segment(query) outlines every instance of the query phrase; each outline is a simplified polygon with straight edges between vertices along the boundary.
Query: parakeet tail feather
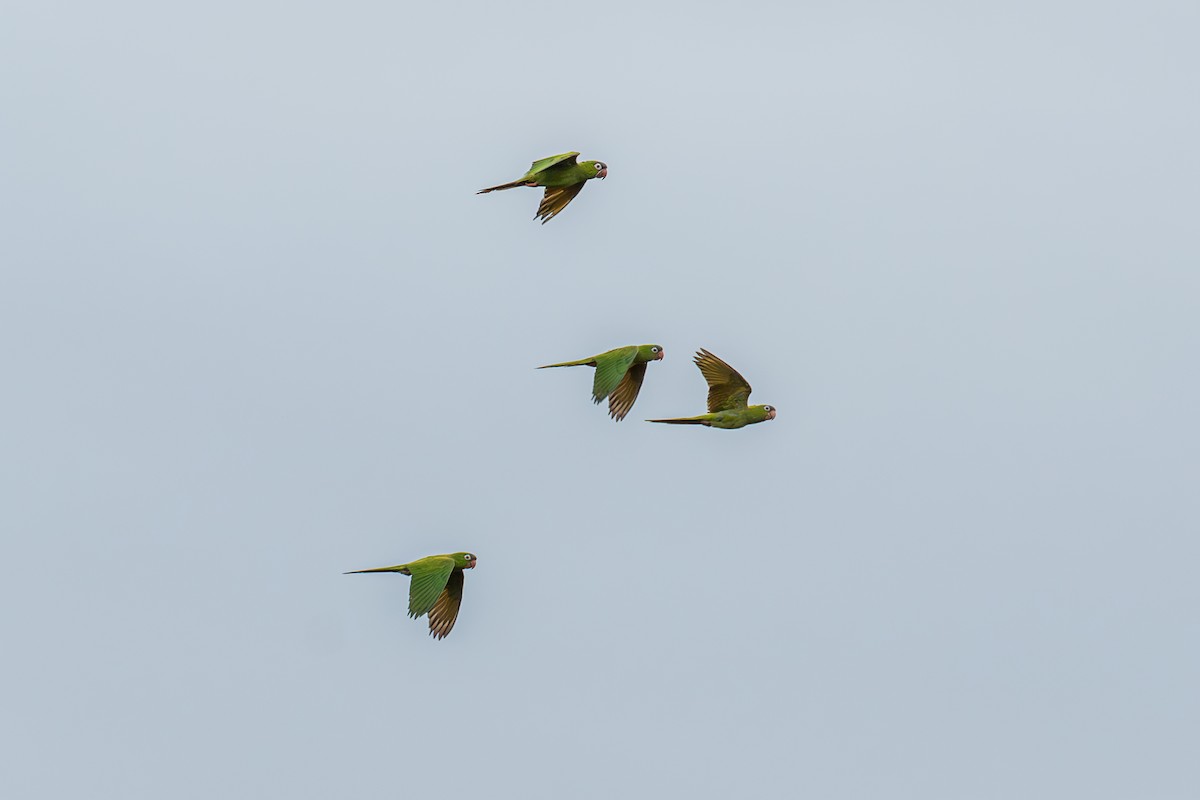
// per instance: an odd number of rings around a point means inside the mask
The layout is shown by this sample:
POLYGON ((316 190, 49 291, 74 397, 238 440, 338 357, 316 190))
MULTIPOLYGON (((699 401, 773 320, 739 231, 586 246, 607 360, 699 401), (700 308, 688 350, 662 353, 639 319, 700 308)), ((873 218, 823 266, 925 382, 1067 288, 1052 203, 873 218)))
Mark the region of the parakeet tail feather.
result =
POLYGON ((585 365, 590 366, 595 366, 595 361, 591 359, 584 359, 580 360, 544 365, 537 367, 538 369, 562 367, 581 366, 585 365))
POLYGON ((499 190, 505 190, 525 186, 528 184, 523 179, 483 189, 478 191, 477 194, 487 193, 499 190))

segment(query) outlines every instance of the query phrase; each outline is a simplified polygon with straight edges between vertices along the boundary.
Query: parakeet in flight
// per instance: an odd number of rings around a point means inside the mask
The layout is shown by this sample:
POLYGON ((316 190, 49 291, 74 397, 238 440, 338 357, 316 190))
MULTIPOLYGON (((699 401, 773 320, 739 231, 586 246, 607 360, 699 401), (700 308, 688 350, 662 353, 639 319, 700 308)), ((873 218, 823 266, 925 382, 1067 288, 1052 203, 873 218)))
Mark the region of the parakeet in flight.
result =
POLYGON ((409 563, 394 566, 348 572, 343 574, 378 573, 391 572, 412 576, 409 604, 409 617, 416 618, 428 614, 430 634, 439 640, 447 636, 454 626, 461 604, 465 570, 476 567, 477 557, 464 551, 450 554, 428 556, 409 563))
POLYGON ((614 349, 601 354, 580 360, 544 365, 537 369, 590 365, 596 369, 592 393, 592 400, 598 404, 608 397, 610 416, 617 421, 622 420, 631 409, 642 385, 648 362, 663 359, 663 349, 660 345, 649 344, 637 346, 628 346, 614 349))
POLYGON ((578 152, 568 152, 534 161, 527 173, 518 180, 480 190, 477 194, 520 187, 545 187, 545 192, 535 217, 544 224, 564 209, 582 189, 586 181, 597 177, 604 179, 607 175, 607 164, 592 160, 577 162, 578 152))
POLYGON ((706 350, 700 349, 693 359, 709 385, 707 404, 709 413, 693 417, 649 420, 649 422, 702 425, 725 429, 737 429, 747 425, 775 419, 777 410, 771 405, 760 405, 748 406, 748 398, 751 392, 750 384, 735 370, 722 360, 706 350))

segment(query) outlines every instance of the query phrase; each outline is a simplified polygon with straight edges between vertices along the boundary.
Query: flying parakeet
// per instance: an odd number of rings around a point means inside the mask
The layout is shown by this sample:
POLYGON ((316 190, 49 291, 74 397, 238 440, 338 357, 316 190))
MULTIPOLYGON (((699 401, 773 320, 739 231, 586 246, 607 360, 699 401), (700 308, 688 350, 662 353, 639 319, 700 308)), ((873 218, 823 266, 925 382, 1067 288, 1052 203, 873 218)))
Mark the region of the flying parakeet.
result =
POLYGON ((378 573, 391 572, 412 576, 409 604, 409 617, 416 618, 428 614, 430 634, 437 639, 445 638, 454 626, 461 603, 464 579, 464 570, 474 568, 477 561, 476 555, 465 552, 430 556, 405 564, 387 567, 354 571, 343 574, 378 573))
POLYGON ((658 423, 702 425, 725 429, 734 429, 776 418, 776 409, 770 405, 747 406, 751 388, 749 383, 735 370, 722 360, 706 350, 702 349, 697 352, 694 360, 709 385, 707 404, 709 413, 693 417, 650 420, 658 423))
POLYGON ((545 365, 537 369, 586 365, 596 368, 592 393, 592 400, 598 404, 608 397, 610 416, 617 421, 622 420, 630 410, 639 393, 648 362, 663 359, 663 347, 648 344, 617 348, 595 356, 579 360, 545 365))
POLYGON ((478 194, 520 187, 545 187, 545 192, 535 217, 544 224, 565 208, 582 189, 587 180, 598 177, 604 179, 607 175, 607 166, 602 162, 591 160, 576 163, 577 152, 569 152, 536 160, 523 177, 515 181, 479 190, 478 194))

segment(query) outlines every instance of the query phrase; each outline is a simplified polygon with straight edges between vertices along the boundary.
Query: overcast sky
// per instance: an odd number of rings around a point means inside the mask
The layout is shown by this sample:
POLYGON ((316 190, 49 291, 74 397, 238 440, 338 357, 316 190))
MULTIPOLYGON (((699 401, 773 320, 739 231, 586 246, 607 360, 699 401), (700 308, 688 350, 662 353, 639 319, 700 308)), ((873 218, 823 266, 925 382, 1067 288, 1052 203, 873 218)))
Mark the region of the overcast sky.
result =
POLYGON ((10 2, 0 32, 0 614, 0 795, 13 798, 677 798, 1152 799, 1196 797, 1200 732, 1200 424, 1200 188, 1200 7, 1193 2, 610 3, 124 2, 10 2), (406 615, 407 577, 340 573, 459 549, 478 553, 456 629, 440 643, 406 615), (689 355, 705 346, 742 372, 779 419, 737 431, 650 425, 643 418, 701 413, 706 389, 689 355), (588 401, 592 371, 532 368, 643 341, 664 345, 630 417, 618 425, 588 401), (540 191, 473 192, 520 176, 532 160, 570 149, 611 167, 547 226, 532 221, 540 191))

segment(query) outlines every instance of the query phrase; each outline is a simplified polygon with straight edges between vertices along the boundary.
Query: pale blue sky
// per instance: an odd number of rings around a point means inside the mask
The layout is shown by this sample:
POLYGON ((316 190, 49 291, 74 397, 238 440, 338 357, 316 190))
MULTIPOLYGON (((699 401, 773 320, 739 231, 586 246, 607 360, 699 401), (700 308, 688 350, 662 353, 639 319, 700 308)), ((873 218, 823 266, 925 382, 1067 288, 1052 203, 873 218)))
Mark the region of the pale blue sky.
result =
POLYGON ((1194 2, 507 4, 10 2, 0 34, 0 528, 3 532, 0 795, 16 798, 883 798, 1195 798, 1199 784, 1200 690, 1198 270, 1200 9, 1194 2), (454 634, 438 643, 404 615, 408 579, 340 573, 463 548, 479 554, 454 634), (779 419, 735 432, 647 425, 642 418, 700 412, 705 388, 689 354, 707 346, 743 372, 779 419), (536 365, 648 340, 666 346, 628 420, 616 425, 588 401, 590 370, 534 371, 536 365), (476 189, 517 177, 533 159, 571 149, 611 168, 548 226, 531 222, 539 194, 529 189, 476 197, 476 189))

